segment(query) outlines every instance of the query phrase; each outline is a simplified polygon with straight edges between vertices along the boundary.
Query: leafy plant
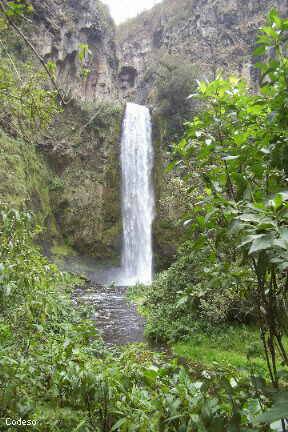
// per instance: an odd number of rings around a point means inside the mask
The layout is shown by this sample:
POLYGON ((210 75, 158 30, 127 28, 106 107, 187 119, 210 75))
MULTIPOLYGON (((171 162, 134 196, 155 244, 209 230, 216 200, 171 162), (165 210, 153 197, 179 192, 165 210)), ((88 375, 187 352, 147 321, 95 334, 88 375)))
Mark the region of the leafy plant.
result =
MULTIPOLYGON (((253 299, 252 314, 260 329, 270 377, 274 388, 278 390, 282 385, 278 371, 280 360, 287 366, 287 352, 282 338, 287 329, 287 315, 285 306, 287 301, 287 185, 285 160, 287 151, 287 98, 288 84, 287 38, 288 22, 272 10, 267 18, 267 25, 260 30, 255 55, 269 54, 256 66, 261 70, 260 94, 252 94, 244 81, 234 77, 225 79, 219 75, 213 82, 198 82, 198 93, 190 96, 201 100, 203 111, 190 122, 186 122, 186 132, 183 138, 174 148, 176 159, 190 174, 186 180, 192 184, 194 178, 202 179, 199 194, 200 198, 186 222, 188 233, 193 236, 192 244, 198 256, 198 265, 200 269, 200 278, 205 287, 210 285, 201 270, 207 268, 210 281, 216 281, 212 290, 212 295, 218 296, 225 272, 218 279, 216 269, 228 267, 228 277, 232 275, 231 262, 239 264, 237 272, 240 280, 246 287, 241 291, 245 299, 253 299), (210 257, 209 264, 206 257, 210 257)), ((237 293, 237 286, 230 282, 231 290, 237 293)), ((285 430, 285 421, 283 417, 281 429, 285 430)), ((260 419, 267 419, 264 414, 260 419)))
POLYGON ((0 99, 2 108, 0 118, 0 124, 8 133, 18 136, 27 141, 34 141, 41 131, 47 127, 53 118, 59 111, 56 95, 54 91, 46 90, 43 87, 46 77, 44 72, 35 72, 30 65, 21 66, 21 74, 16 68, 15 64, 10 56, 3 59, 0 64, 0 77, 1 81, 0 90, 0 99))
POLYGON ((88 45, 83 43, 79 45, 79 49, 78 53, 79 59, 81 66, 81 77, 85 79, 88 77, 91 71, 86 65, 89 63, 89 56, 90 58, 92 54, 90 50, 88 45))

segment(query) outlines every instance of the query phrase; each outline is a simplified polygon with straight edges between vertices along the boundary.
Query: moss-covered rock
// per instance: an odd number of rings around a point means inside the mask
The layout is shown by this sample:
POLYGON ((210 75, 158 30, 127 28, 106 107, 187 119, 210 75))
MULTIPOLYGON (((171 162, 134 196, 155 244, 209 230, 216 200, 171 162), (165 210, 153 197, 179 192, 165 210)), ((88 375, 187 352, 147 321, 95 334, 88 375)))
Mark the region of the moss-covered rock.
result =
MULTIPOLYGON (((34 212, 38 223, 49 228, 49 235, 50 240, 60 241, 61 237, 57 229, 56 222, 52 211, 49 190, 49 184, 52 178, 52 174, 42 157, 33 144, 26 143, 9 136, 0 129, 0 193, 1 201, 6 203, 12 207, 19 208, 28 208, 34 212)), ((45 237, 47 238, 48 234, 46 232, 45 237)))
POLYGON ((181 174, 175 171, 170 172, 166 170, 168 164, 170 160, 169 147, 180 131, 174 129, 173 118, 169 118, 162 115, 159 111, 155 110, 152 117, 153 123, 153 139, 155 151, 155 161, 154 178, 156 202, 156 216, 153 228, 153 236, 155 256, 155 267, 157 271, 167 269, 175 259, 177 250, 185 238, 185 231, 181 219, 185 214, 189 208, 191 195, 189 188, 181 178, 181 174))
POLYGON ((49 129, 42 141, 40 146, 50 166, 54 171, 55 177, 50 190, 53 203, 53 210, 60 229, 67 243, 83 254, 92 255, 100 259, 116 258, 120 255, 121 237, 120 160, 120 141, 123 106, 101 102, 89 103, 71 102, 49 129))

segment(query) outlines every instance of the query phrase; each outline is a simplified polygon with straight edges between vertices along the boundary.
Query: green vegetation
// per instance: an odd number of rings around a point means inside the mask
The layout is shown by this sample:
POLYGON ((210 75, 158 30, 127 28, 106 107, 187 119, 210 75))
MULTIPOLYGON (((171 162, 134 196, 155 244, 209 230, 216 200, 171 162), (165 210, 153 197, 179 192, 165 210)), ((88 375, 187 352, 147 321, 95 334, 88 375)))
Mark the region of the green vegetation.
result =
MULTIPOLYGON (((15 56, 9 53, 8 47, 3 42, 0 46, 1 55, 0 72, 0 79, 1 83, 0 90, 0 101, 1 105, 0 126, 6 131, 15 137, 20 138, 27 142, 36 142, 36 138, 39 137, 39 133, 49 125, 52 119, 60 110, 56 100, 57 94, 55 91, 46 90, 42 87, 47 83, 47 74, 43 71, 38 71, 32 64, 19 62, 15 56)), ((2 30, 0 20, 0 30, 2 35, 4 31, 8 33, 8 28, 2 30)))
MULTIPOLYGON (((3 106, 0 119, 1 133, 0 171, 15 172, 17 179, 7 192, 2 192, 6 203, 0 203, 0 429, 11 430, 5 419, 34 422, 33 430, 40 432, 262 432, 287 430, 287 413, 288 361, 287 346, 288 194, 287 190, 288 116, 288 23, 273 10, 268 17, 267 25, 261 30, 255 55, 270 55, 257 65, 261 73, 260 94, 253 94, 245 82, 235 77, 224 79, 221 75, 211 82, 198 82, 198 91, 191 96, 200 112, 185 124, 185 135, 174 148, 169 170, 176 166, 184 172, 177 185, 171 183, 171 200, 178 200, 183 213, 177 222, 186 228, 186 240, 179 249, 176 261, 165 272, 159 273, 150 288, 134 287, 129 293, 147 319, 146 333, 153 342, 167 344, 163 354, 152 352, 142 345, 107 350, 86 310, 72 301, 73 288, 83 280, 62 272, 45 258, 36 246, 42 231, 38 221, 24 207, 40 209, 45 220, 49 214, 49 193, 60 201, 61 217, 68 214, 67 231, 87 218, 87 237, 100 230, 102 236, 97 247, 103 255, 101 240, 113 241, 118 235, 118 208, 105 207, 102 200, 92 208, 87 193, 90 183, 96 183, 99 195, 116 193, 113 185, 118 179, 115 153, 107 152, 101 166, 102 183, 95 172, 98 150, 113 141, 122 112, 121 107, 102 102, 95 114, 94 105, 78 106, 75 101, 59 116, 59 88, 52 92, 46 85, 47 73, 55 74, 54 64, 46 64, 42 73, 29 66, 19 65, 6 48, 4 57, 0 62, 0 100, 3 106), (55 142, 55 133, 60 141, 60 163, 54 167, 59 175, 52 177, 35 149, 36 138, 45 132, 48 145, 55 142), (181 198, 181 190, 192 200, 187 207, 181 198), (59 137, 50 124, 64 126, 59 137), (75 113, 80 114, 78 128, 73 129, 75 113), (73 178, 72 187, 67 191, 67 178, 73 178), (39 203, 33 205, 28 202, 39 195, 39 203), (86 206, 79 207, 77 199, 84 199, 86 206), (73 188, 81 183, 79 189, 77 198, 73 188), (84 135, 87 147, 81 147, 84 135), (70 201, 76 202, 75 208, 68 205, 70 201), (102 232, 103 219, 108 224, 102 232), (81 163, 87 161, 86 171, 81 163)), ((190 81, 177 82, 177 74, 186 66, 169 69, 167 79, 159 83, 158 91, 165 103, 164 115, 173 115, 169 108, 185 95, 190 81)), ((4 26, 18 23, 29 10, 26 1, 4 2, 0 0, 4 26)), ((55 246, 53 252, 62 256, 69 251, 66 246, 55 246)), ((82 54, 82 61, 88 53, 85 44, 82 54)), ((74 243, 80 245, 82 239, 75 236, 74 243)))
POLYGON ((223 430, 230 425, 239 423, 239 414, 241 409, 243 422, 248 424, 257 408, 256 392, 246 378, 229 369, 215 371, 187 370, 175 361, 168 362, 163 355, 152 354, 143 348, 129 348, 117 355, 108 353, 97 336, 94 325, 85 316, 85 311, 74 308, 69 297, 72 284, 79 282, 60 272, 45 260, 32 243, 33 236, 38 233, 38 228, 33 226, 33 219, 30 214, 2 208, 0 221, 1 243, 0 253, 1 289, 0 306, 1 310, 0 331, 1 344, 0 353, 0 379, 1 385, 0 402, 1 430, 9 430, 3 419, 8 418, 36 421, 34 430, 59 432, 75 430, 82 431, 157 431, 202 430, 208 431, 223 430))
POLYGON ((224 365, 236 368, 240 371, 243 367, 248 369, 252 359, 253 368, 257 367, 259 373, 266 374, 266 365, 264 357, 264 351, 259 339, 259 334, 256 329, 250 327, 237 325, 233 327, 219 327, 215 332, 203 332, 196 331, 194 335, 187 340, 182 342, 177 342, 172 345, 173 351, 177 356, 186 358, 192 362, 198 363, 210 367, 215 367, 215 365, 224 365), (249 356, 253 353, 253 356, 249 356))
POLYGON ((52 215, 51 204, 48 185, 52 176, 44 161, 32 143, 26 143, 22 140, 11 137, 4 132, 0 130, 0 190, 1 200, 12 207, 21 208, 29 208, 34 211, 38 221, 42 225, 48 225, 50 238, 58 239, 60 237, 57 231, 55 220, 52 215))
MULTIPOLYGON (((272 55, 257 64, 261 77, 259 94, 251 93, 247 84, 243 80, 233 77, 226 79, 219 75, 213 82, 199 82, 198 91, 190 96, 199 100, 201 111, 191 122, 187 122, 184 137, 174 148, 174 159, 169 168, 182 166, 185 181, 193 189, 197 199, 183 221, 187 229, 187 240, 180 250, 177 261, 165 272, 158 276, 149 290, 144 305, 148 317, 147 332, 150 337, 158 341, 174 341, 190 338, 190 344, 178 344, 174 350, 209 364, 215 354, 215 360, 223 358, 222 350, 208 343, 205 354, 200 347, 193 346, 193 339, 204 332, 213 340, 223 325, 235 323, 253 324, 259 329, 262 345, 262 355, 268 367, 268 374, 275 392, 281 395, 270 410, 260 418, 266 421, 281 420, 278 430, 286 431, 285 420, 287 413, 287 377, 288 355, 283 336, 287 333, 287 271, 288 265, 287 220, 288 216, 287 169, 287 79, 288 75, 287 44, 288 21, 280 18, 274 9, 268 16, 267 25, 260 30, 255 55, 263 55, 269 51, 272 55)), ((239 365, 241 349, 228 354, 231 362, 239 365)))
POLYGON ((57 218, 59 226, 67 244, 84 254, 94 256, 100 259, 118 258, 119 253, 119 239, 121 235, 121 212, 119 195, 120 189, 120 183, 119 150, 118 143, 121 132, 121 124, 123 113, 123 107, 119 104, 96 101, 92 103, 82 102, 73 100, 54 121, 45 133, 45 144, 43 148, 50 166, 54 173, 53 179, 49 183, 49 189, 53 206, 53 211, 57 218))
POLYGON ((77 253, 68 245, 64 244, 55 244, 55 245, 51 247, 51 251, 52 255, 60 257, 70 256, 70 257, 75 255, 77 253))
POLYGON ((159 60, 158 58, 146 74, 146 80, 154 79, 156 90, 156 100, 157 114, 160 115, 167 124, 167 138, 174 139, 173 132, 179 139, 179 135, 183 130, 183 119, 190 118, 196 111, 196 103, 187 98, 193 89, 196 89, 196 78, 198 75, 198 71, 191 63, 181 56, 174 56, 165 54, 159 60))
MULTIPOLYGON (((1 57, 0 66, 0 102, 1 106, 0 121, 0 190, 1 200, 11 207, 31 209, 35 213, 38 223, 49 227, 50 242, 61 239, 52 211, 49 190, 52 174, 36 147, 37 140, 40 139, 41 135, 61 109, 57 99, 57 92, 48 88, 49 78, 43 69, 39 70, 33 64, 31 56, 25 59, 17 56, 22 49, 22 41, 13 34, 3 11, 3 2, 1 2, 0 31, 0 53, 1 57)), ((31 14, 31 4, 19 1, 6 3, 9 20, 15 20, 16 25, 23 21, 23 14, 31 14)))
POLYGON ((190 187, 178 173, 164 171, 162 167, 167 165, 169 161, 169 153, 166 148, 171 149, 171 142, 177 142, 184 133, 184 121, 192 117, 197 111, 198 102, 187 98, 193 89, 196 90, 196 78, 199 73, 192 64, 182 56, 174 56, 166 54, 152 64, 146 74, 146 79, 156 90, 150 94, 149 99, 155 108, 153 112, 153 123, 155 127, 154 145, 156 150, 155 161, 155 186, 158 197, 156 219, 154 224, 155 240, 155 267, 157 272, 168 268, 175 260, 177 249, 185 239, 185 232, 181 219, 191 207, 193 200, 193 194, 190 187))
MULTIPOLYGON (((123 107, 108 101, 100 101, 92 103, 77 101, 70 98, 69 104, 63 104, 64 93, 59 88, 59 83, 55 82, 58 90, 51 90, 54 86, 46 70, 25 41, 10 24, 11 19, 27 35, 31 34, 32 18, 23 14, 32 13, 25 2, 3 2, 6 13, 0 16, 0 76, 1 80, 0 97, 1 106, 0 121, 0 186, 1 200, 17 208, 32 210, 41 224, 47 228, 44 239, 46 248, 65 242, 71 247, 77 247, 78 251, 105 259, 112 256, 117 260, 119 253, 119 239, 121 235, 119 188, 119 155, 117 143, 120 135, 123 107)), ((86 80, 85 58, 90 55, 88 46, 80 43, 78 57, 86 80)), ((56 81, 56 65, 49 60, 45 65, 56 81)))

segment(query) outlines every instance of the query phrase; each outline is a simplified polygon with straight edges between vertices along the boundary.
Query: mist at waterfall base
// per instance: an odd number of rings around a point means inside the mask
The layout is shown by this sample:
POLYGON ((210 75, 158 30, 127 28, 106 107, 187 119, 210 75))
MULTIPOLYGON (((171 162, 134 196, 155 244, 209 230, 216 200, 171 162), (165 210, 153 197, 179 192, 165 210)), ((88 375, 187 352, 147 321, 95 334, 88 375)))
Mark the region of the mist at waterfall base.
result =
POLYGON ((93 281, 104 284, 114 284, 118 286, 130 286, 140 282, 147 285, 152 282, 153 270, 152 227, 154 215, 154 194, 152 177, 154 157, 152 138, 151 116, 147 107, 128 102, 123 123, 121 143, 121 159, 122 185, 121 189, 123 236, 123 242, 121 258, 122 264, 120 268, 97 264, 93 258, 85 257, 70 257, 65 264, 66 269, 83 272, 93 281))

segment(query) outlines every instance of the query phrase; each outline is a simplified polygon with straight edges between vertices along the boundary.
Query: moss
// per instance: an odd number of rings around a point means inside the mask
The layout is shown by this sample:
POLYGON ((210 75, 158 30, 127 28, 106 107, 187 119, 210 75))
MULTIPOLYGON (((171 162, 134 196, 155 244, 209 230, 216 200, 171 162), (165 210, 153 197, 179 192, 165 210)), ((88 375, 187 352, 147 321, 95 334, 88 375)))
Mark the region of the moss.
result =
POLYGON ((169 118, 163 116, 158 112, 155 111, 153 117, 153 139, 155 151, 155 158, 154 179, 157 210, 153 228, 154 246, 155 253, 154 262, 156 271, 161 271, 167 269, 175 259, 177 250, 183 241, 185 236, 183 225, 179 224, 179 220, 183 215, 189 202, 188 196, 185 190, 180 190, 174 186, 173 180, 179 178, 178 174, 174 172, 168 173, 165 169, 169 162, 168 145, 171 144, 173 132, 169 118))
POLYGON ((45 227, 49 226, 49 236, 52 238, 59 238, 59 234, 56 225, 55 219, 52 212, 48 185, 51 180, 51 173, 47 167, 42 157, 33 144, 25 143, 23 141, 12 138, 0 130, 0 192, 1 200, 12 207, 21 208, 26 208, 32 210, 35 214, 37 222, 45 227))
POLYGON ((61 244, 55 244, 51 247, 51 251, 52 255, 62 257, 72 256, 76 256, 75 250, 73 250, 70 246, 63 243, 61 244))
POLYGON ((42 148, 57 180, 50 187, 53 200, 53 208, 57 222, 66 241, 70 246, 87 255, 92 255, 100 259, 115 258, 120 255, 121 233, 120 168, 120 145, 121 127, 124 110, 123 106, 105 102, 81 103, 73 101, 56 120, 43 139, 42 148))

